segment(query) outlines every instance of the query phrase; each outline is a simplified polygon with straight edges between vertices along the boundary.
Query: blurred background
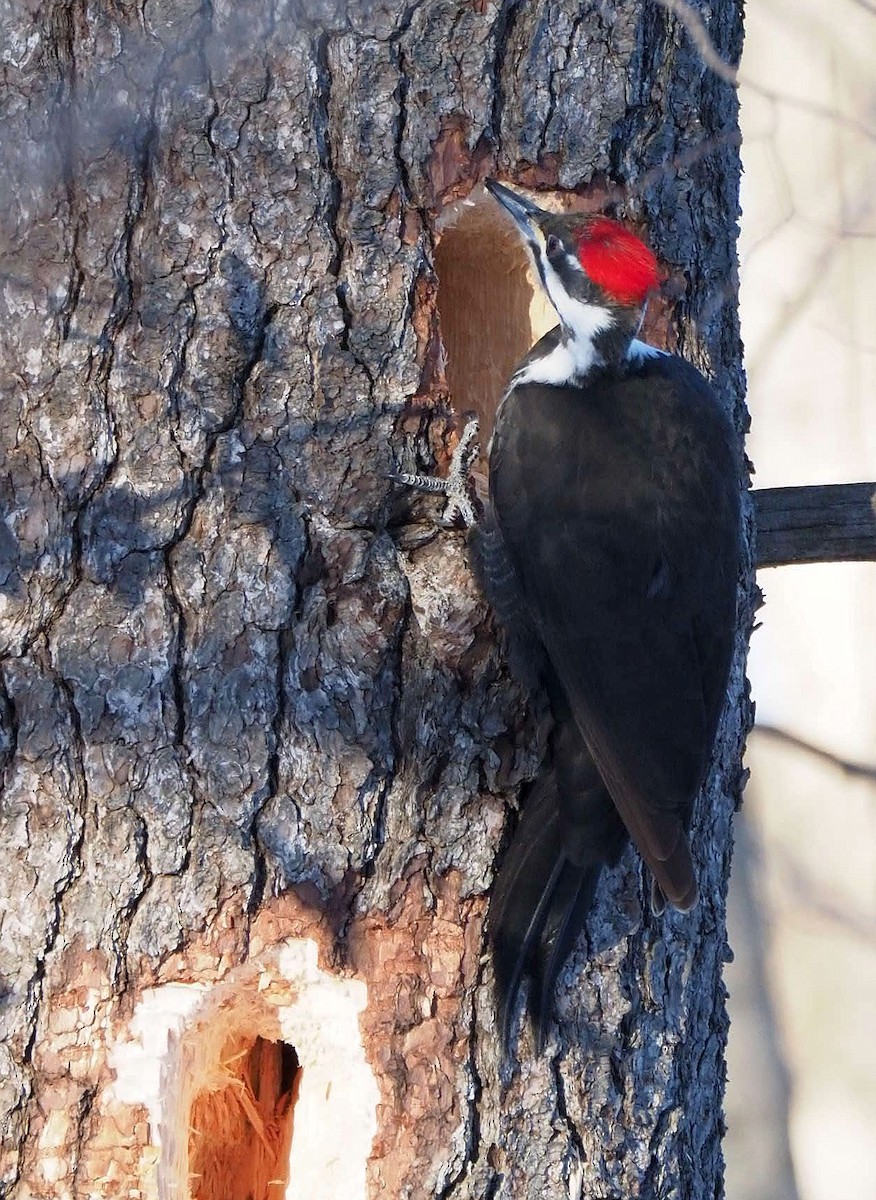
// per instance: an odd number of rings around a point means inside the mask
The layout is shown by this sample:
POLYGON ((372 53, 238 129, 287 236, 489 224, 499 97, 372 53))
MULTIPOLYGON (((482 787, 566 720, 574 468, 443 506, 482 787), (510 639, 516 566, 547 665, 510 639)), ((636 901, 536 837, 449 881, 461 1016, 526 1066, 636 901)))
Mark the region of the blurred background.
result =
MULTIPOLYGON (((759 726, 749 741, 750 781, 738 823, 730 902, 731 942, 737 959, 727 970, 731 1017, 726 1147, 728 1200, 874 1200, 876 1196, 876 563, 783 567, 758 573, 767 600, 751 644, 750 673, 759 726), (794 738, 828 753, 817 756, 794 738)), ((746 10, 746 44, 741 70, 743 147, 741 303, 752 419, 749 453, 756 466, 756 487, 876 480, 876 1, 868 0, 751 0, 746 10)))

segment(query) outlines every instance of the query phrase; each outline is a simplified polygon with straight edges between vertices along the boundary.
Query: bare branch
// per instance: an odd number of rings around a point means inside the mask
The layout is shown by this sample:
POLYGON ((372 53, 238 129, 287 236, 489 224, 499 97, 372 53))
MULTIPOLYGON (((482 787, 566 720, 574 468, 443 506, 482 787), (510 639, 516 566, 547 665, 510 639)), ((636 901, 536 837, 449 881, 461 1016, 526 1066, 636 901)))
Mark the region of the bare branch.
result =
POLYGON ((699 13, 685 0, 656 0, 656 2, 677 17, 686 29, 697 49, 704 64, 722 79, 735 87, 739 85, 738 70, 721 57, 714 44, 699 13))
MULTIPOLYGON (((720 78, 734 87, 742 85, 770 100, 788 103, 801 110, 823 117, 835 124, 861 134, 869 139, 874 138, 874 129, 866 122, 838 113, 834 107, 799 97, 787 96, 744 77, 737 68, 726 61, 717 50, 699 12, 686 0, 655 0, 661 7, 675 15, 687 31, 697 50, 703 63, 720 78)), ((859 5, 869 11, 876 12, 876 4, 871 4, 864 0, 856 0, 859 5)))
POLYGON ((834 485, 758 489, 753 491, 757 530, 756 567, 832 561, 876 561, 876 510, 874 506, 876 482, 834 485))
POLYGON ((782 728, 768 724, 757 722, 754 728, 754 732, 808 754, 836 768, 850 777, 861 778, 876 782, 876 765, 860 763, 845 759, 782 728))
POLYGON ((795 920, 808 917, 829 921, 846 934, 858 938, 871 945, 876 941, 876 925, 870 915, 859 908, 851 907, 848 899, 839 894, 836 889, 813 877, 813 874, 781 847, 771 847, 769 852, 770 860, 777 873, 787 897, 786 903, 795 920))

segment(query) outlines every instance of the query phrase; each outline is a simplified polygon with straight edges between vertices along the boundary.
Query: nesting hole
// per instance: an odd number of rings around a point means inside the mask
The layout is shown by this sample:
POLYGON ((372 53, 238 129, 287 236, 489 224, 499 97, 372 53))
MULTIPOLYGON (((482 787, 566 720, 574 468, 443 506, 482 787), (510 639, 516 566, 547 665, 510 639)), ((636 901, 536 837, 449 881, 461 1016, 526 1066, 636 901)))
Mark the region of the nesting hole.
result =
MULTIPOLYGON (((290 937, 264 944, 253 939, 254 955, 217 981, 173 981, 144 990, 110 1054, 114 1077, 108 1094, 122 1121, 133 1121, 148 1138, 150 1182, 145 1191, 164 1200, 305 1200, 320 1197, 366 1200, 367 1168, 377 1127, 378 1087, 359 1021, 368 999, 365 982, 319 968, 317 941, 310 937, 290 937), (144 1108, 149 1116, 145 1127, 140 1117, 144 1108)), ((274 915, 264 926, 273 930, 274 915)))
POLYGON ((439 221, 435 261, 438 284, 438 304, 449 388, 455 412, 476 411, 481 424, 482 443, 485 447, 492 428, 498 402, 517 363, 543 334, 557 324, 556 314, 532 279, 527 252, 513 224, 483 187, 478 187, 465 199, 448 208, 439 221))
POLYGON ((296 1049, 282 1041, 237 1036, 229 1038, 191 1103, 188 1151, 189 1185, 192 1200, 282 1200, 287 1191, 294 1110, 302 1077, 296 1049))

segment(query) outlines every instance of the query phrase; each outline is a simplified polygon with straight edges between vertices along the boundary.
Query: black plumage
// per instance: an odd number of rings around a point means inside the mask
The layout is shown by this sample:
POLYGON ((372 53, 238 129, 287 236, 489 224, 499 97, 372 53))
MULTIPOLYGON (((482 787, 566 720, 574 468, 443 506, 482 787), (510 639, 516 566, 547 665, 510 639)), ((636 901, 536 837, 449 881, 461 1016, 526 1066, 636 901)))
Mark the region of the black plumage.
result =
MULTIPOLYGON (((485 543, 489 553, 480 573, 490 598, 518 644, 532 643, 527 661, 547 692, 554 724, 545 765, 524 803, 522 816, 499 870, 488 919, 505 1036, 517 991, 528 980, 530 1015, 543 1042, 557 976, 581 931, 602 866, 616 864, 630 836, 653 874, 653 905, 691 908, 698 896, 688 839, 693 803, 706 773, 725 694, 733 646, 738 555, 739 506, 733 432, 708 384, 694 368, 677 357, 648 353, 627 355, 628 332, 615 358, 605 355, 583 379, 557 385, 538 381, 512 384, 498 412, 490 450, 490 512, 485 543)), ((527 358, 546 357, 562 335, 554 330, 527 358)))

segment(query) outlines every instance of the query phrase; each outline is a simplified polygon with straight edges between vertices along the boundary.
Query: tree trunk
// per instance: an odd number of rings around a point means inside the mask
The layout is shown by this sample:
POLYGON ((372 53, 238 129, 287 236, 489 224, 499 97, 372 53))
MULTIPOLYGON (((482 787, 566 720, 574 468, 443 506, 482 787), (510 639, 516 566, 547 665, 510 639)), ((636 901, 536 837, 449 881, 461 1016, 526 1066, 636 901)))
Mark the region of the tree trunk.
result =
MULTIPOLYGON (((745 428, 736 308, 737 121, 735 92, 705 67, 683 27, 653 1, 190 3, 70 2, 9 7, 3 20, 2 347, 2 767, 0 1189, 5 1197, 282 1197, 702 1197, 720 1195, 726 879, 748 709, 742 673, 752 594, 743 584, 738 655, 714 770, 694 821, 702 900, 694 914, 652 919, 634 854, 602 883, 587 939, 564 973, 548 1053, 537 1058, 525 1033, 512 1063, 501 1062, 482 927, 506 813, 537 768, 542 730, 505 665, 458 533, 433 533, 434 503, 399 493, 390 472, 443 463, 467 385, 488 420, 505 367, 532 333, 519 257, 486 199, 453 208, 487 173, 549 191, 558 205, 605 206, 648 229, 669 280, 650 320, 657 336, 711 373, 740 430, 745 428)), ((728 0, 702 10, 719 53, 738 59, 742 3, 728 0)))

